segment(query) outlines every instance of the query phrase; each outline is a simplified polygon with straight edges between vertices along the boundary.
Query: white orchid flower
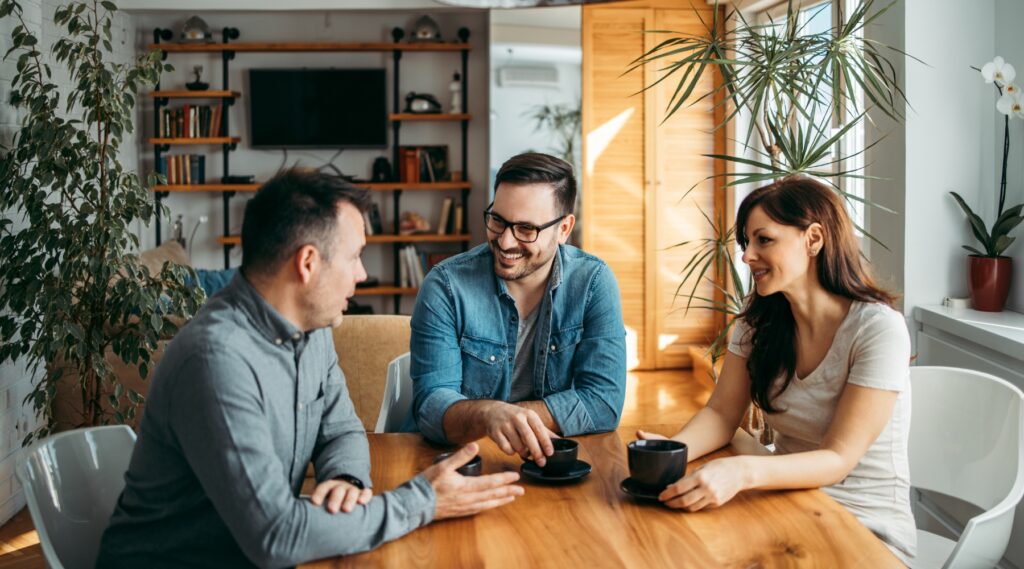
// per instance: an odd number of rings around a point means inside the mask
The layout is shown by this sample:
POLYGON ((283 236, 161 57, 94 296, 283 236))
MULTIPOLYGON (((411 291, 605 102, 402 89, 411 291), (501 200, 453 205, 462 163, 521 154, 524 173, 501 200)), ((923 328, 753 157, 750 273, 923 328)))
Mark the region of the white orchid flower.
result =
POLYGON ((1019 89, 1014 93, 1006 93, 997 101, 996 108, 1001 113, 1007 115, 1011 118, 1015 117, 1024 119, 1024 94, 1019 89))
POLYGON ((1015 70, 1013 66, 1005 61, 1002 57, 996 56, 993 61, 987 63, 982 67, 981 73, 987 84, 988 83, 996 82, 1001 87, 1011 83, 1015 77, 1015 70))

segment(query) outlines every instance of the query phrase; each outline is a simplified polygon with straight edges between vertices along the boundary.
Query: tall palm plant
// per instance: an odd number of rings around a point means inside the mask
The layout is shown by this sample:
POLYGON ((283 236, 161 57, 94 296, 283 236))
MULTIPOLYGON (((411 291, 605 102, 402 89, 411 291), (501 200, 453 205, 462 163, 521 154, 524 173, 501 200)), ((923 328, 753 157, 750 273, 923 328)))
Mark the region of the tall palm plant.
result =
MULTIPOLYGON (((751 22, 743 12, 734 8, 720 12, 717 6, 701 35, 662 31, 651 32, 671 35, 632 63, 629 71, 654 64, 661 76, 646 89, 674 78, 677 82, 669 102, 665 121, 685 105, 693 105, 707 98, 720 98, 724 119, 716 128, 723 128, 743 115, 747 121, 746 132, 737 132, 736 153, 705 155, 726 163, 725 171, 709 178, 723 178, 723 189, 746 184, 763 184, 797 173, 818 178, 829 184, 846 199, 878 206, 844 190, 843 179, 868 178, 860 169, 845 166, 849 156, 839 157, 835 147, 853 129, 870 118, 869 111, 877 111, 900 123, 906 98, 898 83, 896 69, 885 52, 903 55, 901 51, 864 37, 864 29, 893 7, 897 0, 878 9, 874 0, 861 0, 848 18, 839 17, 841 24, 823 32, 809 33, 800 17, 800 1, 788 0, 785 19, 763 23, 751 22), (697 90, 706 74, 717 69, 722 77, 712 90, 697 90)), ((751 284, 736 271, 734 232, 723 216, 716 220, 704 214, 714 231, 714 237, 675 245, 695 248, 683 270, 684 277, 675 294, 686 298, 686 308, 696 305, 732 316, 741 311, 751 284), (722 298, 701 297, 698 288, 703 280, 712 280, 722 298)), ((723 355, 732 318, 711 345, 713 361, 723 355)))

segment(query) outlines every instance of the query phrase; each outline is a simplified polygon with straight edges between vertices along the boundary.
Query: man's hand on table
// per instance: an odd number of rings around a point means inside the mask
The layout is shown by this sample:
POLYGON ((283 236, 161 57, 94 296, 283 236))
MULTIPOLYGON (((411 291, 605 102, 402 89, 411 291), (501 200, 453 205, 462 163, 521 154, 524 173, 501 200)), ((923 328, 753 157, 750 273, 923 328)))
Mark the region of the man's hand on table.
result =
POLYGON ((506 455, 518 454, 525 459, 531 459, 542 468, 546 462, 546 457, 552 455, 554 451, 551 439, 559 436, 546 427, 537 412, 520 406, 494 400, 483 415, 486 425, 487 434, 506 455))
POLYGON ((475 477, 467 477, 457 473, 456 469, 464 465, 477 455, 479 448, 476 443, 469 443, 444 460, 428 468, 422 473, 434 489, 436 497, 435 520, 473 515, 480 512, 505 505, 524 494, 523 487, 511 485, 519 479, 518 473, 506 472, 475 477))
POLYGON ((318 484, 310 497, 310 502, 317 506, 324 504, 326 509, 329 513, 335 514, 339 512, 350 513, 358 505, 366 505, 373 496, 371 488, 361 489, 344 480, 328 480, 318 484))

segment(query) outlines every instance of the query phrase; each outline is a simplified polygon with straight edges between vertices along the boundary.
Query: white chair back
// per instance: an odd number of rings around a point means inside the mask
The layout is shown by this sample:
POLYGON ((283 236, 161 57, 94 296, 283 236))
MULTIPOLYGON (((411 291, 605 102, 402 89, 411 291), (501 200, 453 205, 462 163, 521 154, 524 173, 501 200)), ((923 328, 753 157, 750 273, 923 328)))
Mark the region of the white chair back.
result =
POLYGON ((406 352, 389 363, 387 372, 385 388, 375 432, 380 433, 399 431, 410 411, 413 399, 412 384, 410 373, 410 353, 406 352))
POLYGON ((58 434, 38 442, 26 449, 16 468, 16 475, 24 490, 28 507, 47 563, 53 569, 92 569, 97 559, 101 537, 108 525, 117 500, 125 485, 124 477, 133 451, 136 435, 128 426, 119 425, 80 429, 58 434))
MULTIPOLYGON (((1024 394, 1016 387, 1004 380, 983 372, 949 367, 911 367, 912 413, 909 452, 911 483, 915 488, 942 493, 974 504, 985 511, 968 521, 962 534, 942 566, 947 568, 974 567, 993 567, 1005 552, 1013 523, 1014 509, 1024 495, 1024 394)), ((923 541, 932 545, 934 537, 928 534, 923 541)))

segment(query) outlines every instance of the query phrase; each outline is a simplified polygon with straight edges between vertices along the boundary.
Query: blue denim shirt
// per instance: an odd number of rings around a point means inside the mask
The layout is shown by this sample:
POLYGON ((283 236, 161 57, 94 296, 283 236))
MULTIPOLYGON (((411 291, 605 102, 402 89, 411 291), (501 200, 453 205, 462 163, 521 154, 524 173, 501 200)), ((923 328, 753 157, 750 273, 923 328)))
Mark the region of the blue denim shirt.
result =
MULTIPOLYGON (((413 415, 416 425, 428 439, 447 443, 442 420, 450 405, 465 399, 508 400, 512 381, 518 326, 518 311, 504 281, 495 275, 493 254, 486 243, 445 261, 432 268, 420 288, 412 318, 411 365, 414 398, 413 415)), ((618 287, 614 276, 605 262, 574 247, 560 245, 536 326, 533 398, 544 401, 565 437, 616 429, 623 405, 626 380, 625 330, 618 287)))

